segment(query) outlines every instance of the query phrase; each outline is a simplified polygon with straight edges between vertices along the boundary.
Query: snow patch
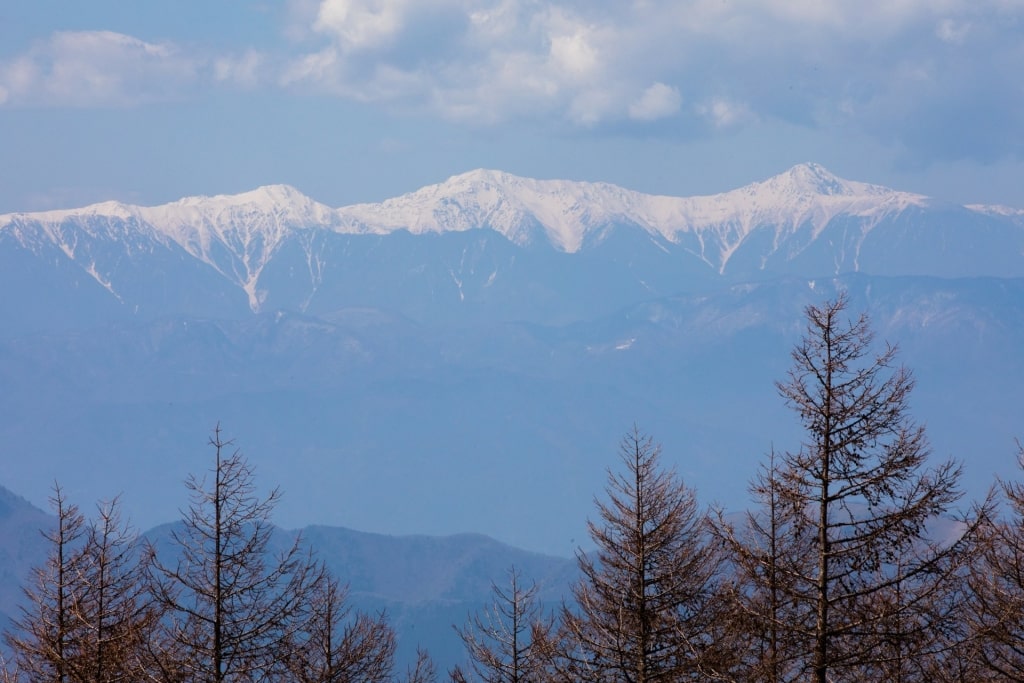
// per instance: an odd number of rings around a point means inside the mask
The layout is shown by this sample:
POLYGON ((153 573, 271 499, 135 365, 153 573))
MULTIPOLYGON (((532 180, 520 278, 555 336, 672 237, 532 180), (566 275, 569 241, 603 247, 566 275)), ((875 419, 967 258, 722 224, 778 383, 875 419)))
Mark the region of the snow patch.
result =
POLYGON ((110 280, 102 276, 97 270, 95 262, 91 262, 85 270, 90 276, 116 298, 118 301, 123 303, 123 299, 121 297, 114 289, 110 280))

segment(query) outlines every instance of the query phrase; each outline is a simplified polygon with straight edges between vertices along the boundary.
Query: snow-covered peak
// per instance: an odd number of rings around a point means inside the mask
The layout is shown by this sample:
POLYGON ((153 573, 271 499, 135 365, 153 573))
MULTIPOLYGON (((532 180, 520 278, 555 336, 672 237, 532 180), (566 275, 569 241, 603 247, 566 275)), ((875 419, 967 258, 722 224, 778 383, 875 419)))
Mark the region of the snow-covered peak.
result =
MULTIPOLYGON (((810 162, 797 165, 765 182, 768 187, 781 194, 804 196, 811 195, 840 196, 850 196, 864 193, 864 189, 872 186, 865 186, 859 183, 852 183, 836 176, 819 164, 810 162)), ((885 187, 876 189, 885 191, 885 187)))
POLYGON ((263 216, 274 217, 276 223, 284 223, 298 227, 333 223, 335 210, 313 200, 289 185, 268 185, 235 195, 190 196, 165 204, 153 206, 141 206, 115 201, 106 201, 78 208, 0 215, 0 227, 17 220, 28 220, 46 224, 56 224, 68 221, 96 218, 129 220, 136 219, 150 224, 159 231, 175 239, 182 231, 188 232, 202 224, 213 227, 235 217, 250 217, 263 216))
POLYGON ((728 201, 740 212, 746 209, 774 207, 783 210, 814 205, 835 207, 842 210, 900 206, 919 205, 929 200, 926 196, 898 191, 882 186, 842 179, 816 163, 805 163, 797 165, 782 173, 762 181, 705 199, 721 198, 728 201))
POLYGON ((262 295, 256 288, 261 271, 287 237, 297 230, 329 228, 336 224, 336 211, 315 201, 288 185, 268 185, 241 194, 188 197, 169 204, 139 210, 146 221, 179 244, 191 254, 238 281, 248 294, 252 310, 258 310, 262 295), (226 264, 215 253, 223 246, 235 257, 232 263, 226 264))
POLYGON ((267 185, 250 191, 232 195, 200 196, 187 197, 168 204, 140 209, 140 215, 195 256, 208 260, 210 245, 216 242, 225 244, 241 257, 255 249, 262 251, 272 250, 294 229, 327 227, 333 224, 335 213, 332 208, 314 201, 289 185, 267 185))
POLYGON ((315 201, 288 185, 268 185, 249 191, 232 195, 200 196, 187 197, 168 204, 142 209, 142 213, 154 223, 164 226, 173 234, 181 228, 189 229, 204 225, 216 230, 237 219, 265 223, 269 222, 277 226, 305 227, 333 222, 333 209, 315 201))
POLYGON ((504 172, 482 169, 454 176, 445 181, 377 204, 360 204, 342 208, 343 223, 351 228, 383 233, 404 228, 414 233, 460 231, 478 228, 492 228, 518 244, 526 244, 541 235, 558 248, 570 252, 578 251, 588 233, 613 223, 633 223, 637 214, 643 213, 643 205, 649 196, 608 184, 557 180, 539 180, 520 177, 504 172))
POLYGON ((110 200, 78 208, 68 209, 57 209, 28 213, 23 212, 0 215, 0 228, 9 223, 19 220, 30 220, 48 224, 56 224, 71 219, 82 217, 99 217, 128 219, 136 215, 139 207, 113 200, 110 200))
POLYGON ((534 179, 516 176, 510 173, 498 170, 480 168, 452 176, 444 182, 431 186, 443 190, 471 190, 475 188, 490 186, 501 187, 509 189, 531 183, 543 182, 534 179))
POLYGON ((289 185, 269 185, 235 195, 194 196, 157 206, 143 207, 107 201, 80 209, 0 216, 0 230, 9 229, 27 247, 47 242, 56 245, 72 259, 78 259, 81 237, 87 236, 130 244, 140 237, 166 243, 176 243, 194 257, 208 264, 242 287, 248 294, 252 310, 258 310, 264 294, 257 287, 260 273, 286 239, 296 231, 337 227, 337 211, 314 201, 289 185))
POLYGON ((185 197, 167 206, 178 205, 217 207, 246 206, 271 212, 287 205, 304 205, 313 201, 292 186, 284 184, 264 185, 252 190, 236 194, 208 196, 204 195, 185 197))

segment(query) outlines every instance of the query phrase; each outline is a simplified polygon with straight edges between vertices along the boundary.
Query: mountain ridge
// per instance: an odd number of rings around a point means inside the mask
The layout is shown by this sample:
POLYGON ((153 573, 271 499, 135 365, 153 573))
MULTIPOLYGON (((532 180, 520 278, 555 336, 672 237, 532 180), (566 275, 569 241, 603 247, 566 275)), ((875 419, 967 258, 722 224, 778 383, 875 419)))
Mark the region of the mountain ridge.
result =
POLYGON ((319 301, 359 289, 357 276, 377 278, 368 261, 386 257, 404 263, 400 276, 409 286, 428 293, 426 307, 445 301, 458 305, 519 297, 537 279, 521 261, 537 262, 534 267, 586 270, 579 258, 628 271, 633 287, 662 295, 721 278, 739 281, 791 274, 815 276, 853 272, 939 276, 1024 276, 1024 212, 999 207, 950 205, 919 195, 840 178, 818 164, 805 162, 769 179, 716 195, 685 197, 645 194, 606 183, 530 179, 481 168, 379 203, 330 208, 287 185, 268 185, 241 194, 188 197, 152 208, 107 201, 79 209, 0 215, 0 266, 8 250, 11 271, 27 268, 23 252, 30 252, 45 269, 57 269, 62 288, 87 289, 91 298, 113 298, 116 306, 133 311, 150 309, 155 304, 135 293, 144 289, 184 314, 216 304, 215 315, 240 315, 235 303, 240 297, 250 313, 281 308, 307 311, 319 301), (181 278, 168 276, 185 266, 195 289, 179 292, 181 278))
MULTIPOLYGON (((540 223, 552 245, 570 252, 580 249, 588 232, 603 223, 630 222, 669 239, 678 239, 679 233, 705 231, 716 222, 735 220, 750 226, 754 220, 777 220, 780 210, 800 208, 799 222, 817 210, 817 220, 838 210, 897 210, 926 202, 929 198, 876 185, 841 179, 814 162, 796 165, 772 178, 714 195, 678 196, 649 194, 602 182, 532 179, 489 169, 476 169, 378 203, 366 203, 330 208, 286 184, 267 185, 233 195, 191 196, 153 207, 107 201, 79 208, 0 215, 0 230, 17 221, 33 220, 49 225, 84 217, 103 217, 146 222, 196 255, 187 245, 208 242, 208 231, 226 236, 218 221, 258 218, 267 228, 321 228, 345 234, 385 234, 398 230, 420 233, 491 227, 519 245, 531 239, 521 223, 532 216, 540 223), (474 206, 464 206, 461 200, 471 194, 483 198, 474 206)), ((994 209, 977 204, 976 211, 994 209)))

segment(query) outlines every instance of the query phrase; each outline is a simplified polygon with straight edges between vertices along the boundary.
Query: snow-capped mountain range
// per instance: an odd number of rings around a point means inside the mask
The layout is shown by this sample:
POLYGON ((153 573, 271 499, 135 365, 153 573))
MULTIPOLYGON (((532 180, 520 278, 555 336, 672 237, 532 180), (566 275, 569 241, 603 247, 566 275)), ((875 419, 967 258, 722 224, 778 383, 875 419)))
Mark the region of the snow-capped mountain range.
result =
MULTIPOLYGON (((141 207, 110 201, 78 209, 0 216, 0 225, 34 220, 48 227, 50 238, 60 242, 53 228, 62 224, 102 218, 144 226, 173 241, 198 258, 210 261, 211 241, 220 241, 241 258, 257 240, 259 249, 269 253, 295 230, 318 229, 347 234, 388 234, 402 229, 414 234, 447 232, 489 228, 522 247, 541 237, 563 252, 577 252, 594 233, 613 225, 634 225, 676 244, 687 234, 714 235, 726 250, 712 264, 723 268, 731 251, 757 227, 771 225, 791 231, 809 222, 819 233, 833 218, 844 213, 875 221, 913 206, 925 206, 928 197, 838 178, 817 164, 797 165, 781 175, 733 191, 710 196, 680 197, 649 195, 609 184, 523 178, 499 171, 475 170, 378 204, 359 204, 332 210, 286 185, 268 185, 243 194, 185 198, 163 206, 141 207)), ((993 208, 978 206, 973 210, 992 213, 993 208)))
MULTIPOLYGON (((330 208, 285 185, 266 186, 239 195, 185 198, 163 206, 141 207, 109 201, 79 209, 0 215, 0 253, 17 246, 39 257, 64 256, 105 291, 123 303, 146 308, 131 292, 137 288, 125 272, 144 255, 180 260, 187 255, 241 290, 251 311, 265 310, 274 297, 271 269, 275 260, 286 260, 293 293, 276 304, 306 310, 337 269, 347 267, 344 254, 352 251, 352 240, 407 234, 414 236, 488 232, 521 249, 547 247, 566 256, 600 248, 622 232, 631 243, 632 261, 645 262, 635 251, 656 249, 671 255, 681 284, 689 276, 725 276, 734 281, 781 273, 816 275, 850 273, 945 275, 1024 275, 1024 212, 998 207, 949 205, 918 195, 839 178, 818 165, 808 162, 762 182, 713 196, 677 197, 648 195, 607 184, 521 178, 498 171, 476 170, 380 203, 330 208)), ((453 293, 461 302, 480 293, 472 291, 473 273, 465 271, 465 240, 447 259, 453 293)), ((498 263, 475 288, 488 287, 505 274, 498 263)), ((680 287, 668 278, 653 289, 668 294, 680 287)), ((641 268, 634 267, 636 281, 654 287, 641 268)))

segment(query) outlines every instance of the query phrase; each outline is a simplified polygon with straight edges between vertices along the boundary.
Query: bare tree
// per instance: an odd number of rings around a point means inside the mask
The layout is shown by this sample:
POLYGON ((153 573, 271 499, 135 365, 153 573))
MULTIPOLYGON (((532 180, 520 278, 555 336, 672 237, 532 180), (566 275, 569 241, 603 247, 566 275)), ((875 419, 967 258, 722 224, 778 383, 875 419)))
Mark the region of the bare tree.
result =
POLYGON ((466 648, 470 661, 472 677, 457 666, 451 673, 452 682, 459 683, 474 680, 484 683, 540 683, 549 679, 548 662, 544 646, 551 640, 554 624, 553 618, 543 616, 537 597, 537 584, 524 586, 519 571, 513 566, 509 571, 508 588, 504 589, 492 583, 493 601, 483 612, 471 616, 464 628, 455 628, 466 648))
POLYGON ((404 683, 436 683, 436 666, 426 650, 422 649, 417 649, 417 658, 414 664, 408 668, 405 678, 403 679, 404 683))
POLYGON ((792 585, 794 578, 810 571, 809 566, 814 557, 812 539, 803 525, 794 524, 787 504, 781 494, 774 449, 768 461, 749 487, 756 506, 734 522, 719 511, 712 531, 728 554, 730 580, 722 592, 728 613, 720 628, 718 646, 724 651, 720 659, 729 679, 770 683, 797 681, 805 677, 804 655, 812 649, 808 642, 815 616, 807 601, 794 601, 786 587, 792 585))
POLYGON ((161 622, 157 660, 172 664, 154 675, 158 680, 211 682, 272 680, 283 673, 296 632, 305 621, 310 592, 318 575, 318 567, 302 549, 298 538, 280 555, 272 556, 269 552, 273 529, 269 516, 280 494, 276 488, 265 499, 256 495, 251 469, 239 450, 224 454, 232 443, 223 439, 218 425, 210 441, 216 460, 208 478, 190 477, 186 484, 192 500, 182 519, 182 528, 171 533, 175 554, 172 560, 160 557, 153 546, 149 547, 147 572, 154 597, 168 612, 161 622))
MULTIPOLYGON (((984 542, 982 551, 972 569, 970 609, 975 661, 988 680, 1024 681, 1024 482, 1000 480, 999 486, 1002 496, 1009 505, 1009 516, 1005 518, 991 518, 983 527, 984 542)), ((1024 447, 1018 443, 1018 462, 1020 469, 1024 472, 1024 447)), ((977 680, 983 680, 979 674, 977 680)))
POLYGON ((694 492, 682 484, 674 472, 660 468, 660 448, 635 429, 623 439, 619 453, 626 471, 620 475, 609 471, 605 501, 597 501, 599 520, 589 522, 589 533, 597 548, 594 554, 577 553, 582 579, 573 587, 576 608, 563 607, 560 662, 563 677, 577 680, 646 683, 699 679, 711 641, 710 630, 715 619, 712 599, 721 555, 707 538, 707 515, 699 509, 694 492))
POLYGON ((375 617, 361 613, 353 614, 347 603, 347 590, 339 585, 335 579, 322 570, 310 594, 311 604, 305 625, 296 635, 296 642, 288 660, 289 678, 297 683, 384 683, 391 680, 396 643, 394 632, 382 614, 375 617))
POLYGON ((75 680, 83 682, 106 683, 141 680, 145 669, 145 642, 149 631, 156 624, 159 614, 148 598, 141 571, 136 533, 121 519, 119 503, 116 499, 98 504, 97 518, 90 523, 86 541, 80 557, 77 594, 72 614, 78 626, 80 659, 75 663, 75 680))
POLYGON ((7 635, 7 641, 14 651, 18 670, 33 680, 49 680, 82 683, 111 683, 142 680, 145 636, 157 617, 150 607, 140 575, 135 533, 121 520, 117 499, 98 505, 98 517, 88 522, 75 505, 68 504, 60 487, 55 487, 51 503, 57 516, 57 528, 44 534, 52 548, 45 564, 33 571, 35 585, 26 590, 28 605, 7 635))
POLYGON ((948 597, 959 585, 963 554, 974 535, 977 519, 963 521, 951 538, 930 538, 929 527, 962 496, 958 488, 960 469, 952 460, 926 470, 928 450, 925 432, 908 417, 908 399, 914 384, 910 371, 894 365, 896 349, 887 345, 876 355, 872 355, 873 336, 866 315, 849 322, 844 315, 848 300, 842 294, 836 300, 806 308, 807 332, 792 354, 793 362, 787 381, 778 383, 778 391, 802 421, 807 438, 800 450, 783 454, 776 476, 779 497, 791 537, 811 538, 814 562, 786 567, 785 600, 805 605, 814 616, 808 631, 812 648, 804 662, 814 681, 859 680, 867 663, 888 663, 887 680, 899 680, 921 664, 921 659, 947 650, 952 645, 937 637, 957 615, 935 606, 949 603, 948 597))
POLYGON ((44 564, 32 570, 32 584, 24 588, 26 603, 5 636, 6 642, 13 652, 16 669, 31 680, 43 680, 63 683, 73 680, 72 674, 80 654, 78 645, 81 639, 78 622, 74 617, 76 606, 76 585, 82 569, 83 546, 87 529, 85 519, 78 507, 68 502, 61 487, 55 484, 50 499, 51 508, 57 518, 56 528, 42 532, 51 549, 44 564))
POLYGON ((898 683, 928 683, 980 681, 970 656, 970 635, 965 622, 965 605, 967 598, 967 558, 962 556, 941 563, 940 568, 924 580, 905 577, 908 557, 898 553, 893 562, 894 581, 876 594, 870 604, 869 618, 876 620, 869 639, 874 643, 871 655, 846 670, 855 680, 883 680, 898 683))

